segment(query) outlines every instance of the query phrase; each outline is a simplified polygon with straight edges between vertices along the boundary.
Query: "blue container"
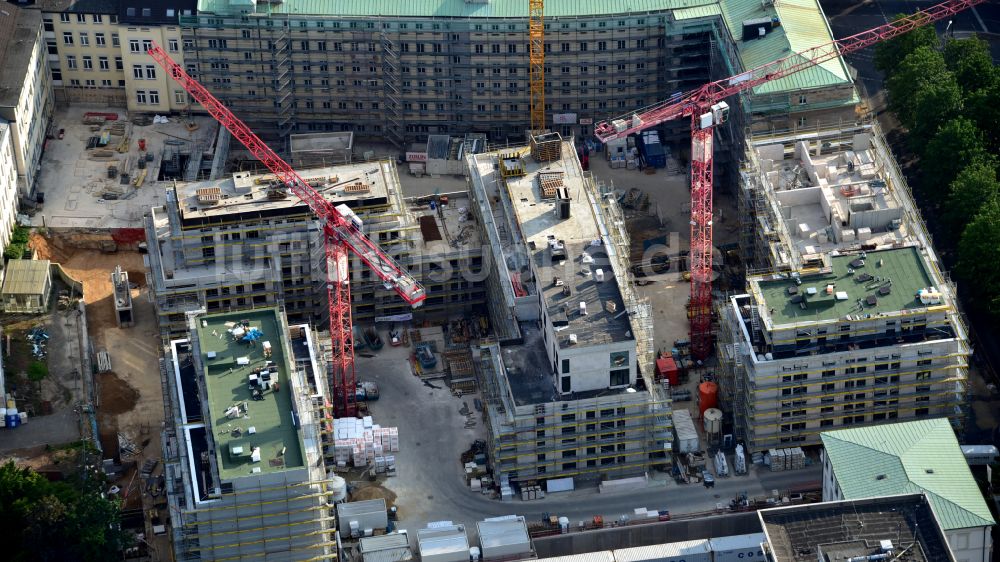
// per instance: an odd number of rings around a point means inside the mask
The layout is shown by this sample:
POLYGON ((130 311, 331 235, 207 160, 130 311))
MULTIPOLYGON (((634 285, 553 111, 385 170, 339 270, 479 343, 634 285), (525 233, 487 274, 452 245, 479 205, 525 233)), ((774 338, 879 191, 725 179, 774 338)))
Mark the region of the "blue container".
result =
POLYGON ((10 414, 5 415, 5 422, 7 428, 15 428, 21 425, 20 416, 16 413, 12 415, 10 414))

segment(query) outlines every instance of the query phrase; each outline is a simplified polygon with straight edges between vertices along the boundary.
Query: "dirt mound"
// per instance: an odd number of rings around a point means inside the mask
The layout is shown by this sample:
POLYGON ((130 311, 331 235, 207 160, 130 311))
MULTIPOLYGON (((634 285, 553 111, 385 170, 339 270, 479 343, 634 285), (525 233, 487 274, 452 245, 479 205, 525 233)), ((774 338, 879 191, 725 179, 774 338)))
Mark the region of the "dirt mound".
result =
POLYGON ((140 289, 146 287, 146 277, 144 271, 131 271, 127 271, 130 284, 131 284, 140 289))
POLYGON ((364 483, 357 486, 351 493, 351 501, 360 501, 376 499, 384 499, 387 507, 391 507, 394 503, 396 497, 395 493, 377 484, 364 483))
POLYGON ((132 410, 135 406, 139 397, 139 392, 112 372, 98 375, 98 379, 100 391, 100 401, 99 410, 102 415, 114 415, 123 414, 132 410))
POLYGON ((48 260, 58 263, 62 263, 66 261, 66 257, 63 252, 50 243, 48 239, 37 233, 32 233, 29 238, 29 247, 33 250, 38 253, 39 259, 48 260))

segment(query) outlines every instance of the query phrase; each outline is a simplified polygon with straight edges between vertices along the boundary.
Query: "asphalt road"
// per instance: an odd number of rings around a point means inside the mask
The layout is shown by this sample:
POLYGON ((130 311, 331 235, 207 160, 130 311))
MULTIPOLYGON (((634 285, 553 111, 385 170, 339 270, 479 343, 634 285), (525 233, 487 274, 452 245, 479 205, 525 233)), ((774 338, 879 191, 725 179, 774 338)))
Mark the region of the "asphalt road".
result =
POLYGON ((448 520, 465 524, 472 532, 475 522, 488 517, 516 514, 533 521, 549 514, 569 517, 572 521, 589 520, 597 514, 610 521, 639 507, 670 511, 675 514, 711 511, 720 503, 726 505, 739 494, 761 496, 814 484, 817 489, 821 480, 821 467, 817 464, 802 470, 772 473, 760 467, 749 475, 717 478, 714 489, 706 489, 700 484, 678 485, 664 474, 655 473, 648 484, 636 490, 599 494, 596 484, 584 484, 578 490, 550 495, 543 500, 502 502, 471 491, 465 483, 460 456, 473 440, 484 437, 481 422, 471 429, 465 429, 465 417, 458 413, 464 403, 473 408, 473 396, 456 398, 440 380, 426 384, 412 374, 406 360, 408 349, 387 347, 370 357, 359 356, 356 364, 359 380, 373 380, 380 386, 381 398, 370 406, 376 424, 399 427, 400 450, 396 455, 399 476, 386 479, 382 485, 395 494, 400 518, 399 527, 413 531, 432 521, 448 520))
MULTIPOLYGON (((843 38, 884 24, 897 14, 910 13, 932 6, 940 2, 933 0, 870 0, 859 2, 852 0, 819 0, 826 14, 835 38, 843 38)), ((946 19, 935 24, 938 34, 960 38, 976 34, 990 42, 994 61, 1000 61, 1000 5, 996 2, 987 2, 976 7, 964 11, 951 18, 951 26, 946 19)), ((876 104, 880 101, 882 75, 874 68, 873 61, 874 46, 846 57, 850 65, 857 69, 859 81, 876 104)))

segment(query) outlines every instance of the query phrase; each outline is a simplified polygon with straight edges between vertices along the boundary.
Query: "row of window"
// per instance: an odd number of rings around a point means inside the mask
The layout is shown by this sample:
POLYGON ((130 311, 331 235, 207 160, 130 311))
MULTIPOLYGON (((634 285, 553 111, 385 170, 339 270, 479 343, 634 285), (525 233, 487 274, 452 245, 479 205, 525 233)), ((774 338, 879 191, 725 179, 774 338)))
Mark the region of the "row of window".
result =
MULTIPOLYGON (((898 412, 879 412, 871 414, 871 422, 882 421, 899 419, 898 412)), ((783 424, 780 427, 780 433, 787 433, 806 430, 806 422, 795 422, 797 423, 783 424)), ((865 423, 867 416, 863 415, 854 415, 840 418, 840 424, 845 426, 865 423)), ((929 415, 929 408, 915 408, 914 415, 917 417, 923 417, 929 415)), ((819 421, 819 427, 831 427, 835 425, 836 419, 824 419, 819 421)), ((803 436, 798 440, 805 440, 803 436)))
MULTIPOLYGON (((821 392, 830 392, 834 391, 838 388, 847 389, 855 389, 864 388, 869 384, 869 379, 857 379, 853 380, 848 380, 841 383, 823 383, 820 387, 821 392)), ((891 384, 897 384, 901 381, 899 375, 878 376, 871 380, 873 386, 877 386, 891 384)), ((792 387, 787 387, 782 389, 782 396, 803 395, 807 394, 808 390, 808 386, 796 386, 792 387)), ((921 371, 914 374, 913 381, 930 381, 932 375, 932 371, 921 371)), ((918 389, 923 387, 917 386, 918 389)))
MULTIPOLYGON (((118 23, 118 16, 113 14, 111 15, 96 14, 87 14, 79 13, 75 14, 65 13, 60 13, 60 21, 63 23, 68 23, 74 20, 73 16, 75 15, 75 21, 78 23, 87 23, 87 19, 89 15, 91 23, 103 23, 106 16, 109 22, 113 24, 118 23)), ((51 22, 51 20, 46 20, 47 24, 51 22)), ((51 29, 46 28, 47 31, 51 31, 51 29)))
MULTIPOLYGON (((147 52, 152 46, 152 40, 129 39, 129 52, 139 54, 147 52)), ((103 47, 107 46, 107 39, 105 33, 94 33, 94 45, 98 47, 103 47)), ((75 45, 75 36, 72 32, 67 31, 63 33, 63 44, 70 46, 75 45)), ((90 46, 90 36, 88 32, 79 32, 78 37, 80 46, 90 46)), ((179 39, 168 39, 167 46, 169 51, 175 53, 180 51, 179 44, 179 39)), ((120 38, 118 33, 111 33, 111 47, 120 47, 120 38)), ((54 40, 47 40, 49 54, 56 54, 54 40)))
MULTIPOLYGON (((300 20, 293 24, 286 20, 281 20, 281 26, 286 27, 294 26, 301 28, 313 27, 320 28, 326 28, 328 23, 332 29, 346 28, 351 29, 375 29, 375 23, 353 21, 345 22, 327 22, 323 20, 300 20)), ((584 21, 573 24, 566 22, 560 22, 558 29, 568 30, 572 28, 581 29, 603 29, 611 27, 610 22, 605 21, 588 22, 584 21)), ((418 30, 428 29, 432 30, 451 29, 449 24, 417 22, 413 24, 413 29, 418 30)), ((221 18, 206 17, 199 19, 199 24, 209 27, 221 27, 225 24, 225 20, 221 18)), ((473 31, 491 31, 498 32, 502 30, 502 24, 479 24, 473 24, 473 31)), ((647 24, 646 18, 639 18, 635 20, 617 20, 616 25, 623 28, 629 25, 643 26, 647 24)), ((410 24, 401 22, 382 22, 381 29, 391 29, 408 30, 410 24)), ((517 24, 505 24, 506 31, 526 30, 526 26, 517 24)), ((264 25, 268 27, 275 27, 275 20, 267 19, 264 25)), ((664 17, 658 17, 650 23, 664 24, 664 17)), ((544 30, 555 29, 554 24, 550 23, 544 23, 544 30)), ((452 39, 456 41, 460 40, 459 34, 453 34, 452 39)), ((189 10, 184 10, 184 15, 190 15, 189 10)))

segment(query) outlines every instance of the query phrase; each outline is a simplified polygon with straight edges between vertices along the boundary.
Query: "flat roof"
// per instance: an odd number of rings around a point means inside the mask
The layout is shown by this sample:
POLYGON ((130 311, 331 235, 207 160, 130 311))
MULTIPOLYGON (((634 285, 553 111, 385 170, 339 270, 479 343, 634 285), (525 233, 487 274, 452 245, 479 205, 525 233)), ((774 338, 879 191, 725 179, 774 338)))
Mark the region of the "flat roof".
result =
POLYGON ((291 358, 285 356, 283 341, 288 335, 282 332, 278 308, 269 308, 241 312, 198 316, 196 332, 200 349, 209 409, 209 419, 205 420, 216 442, 216 454, 221 480, 225 481, 252 474, 252 469, 260 469, 260 474, 267 474, 304 466, 303 449, 300 432, 293 424, 292 386, 290 382, 291 358), (262 400, 254 400, 248 387, 250 374, 260 371, 265 366, 264 341, 270 342, 272 362, 278 373, 271 378, 278 383, 278 391, 264 391, 262 400), (263 334, 252 346, 234 337, 229 329, 246 324, 263 334), (237 405, 245 408, 246 413, 237 418, 227 417, 227 409, 237 405), (251 462, 250 455, 254 447, 260 447, 261 462, 251 462), (243 447, 242 455, 232 455, 232 447, 243 447), (237 364, 238 359, 246 357, 250 362, 245 365, 237 364))
POLYGON ((932 282, 923 258, 916 246, 863 253, 829 256, 829 266, 799 273, 800 285, 789 275, 783 274, 750 278, 749 282, 754 292, 764 299, 759 313, 765 318, 770 318, 775 326, 813 321, 828 321, 852 315, 869 315, 882 314, 928 307, 916 297, 918 290, 928 288, 932 282), (837 299, 838 293, 846 293, 847 299, 837 299), (827 286, 833 284, 833 293, 828 295, 827 286), (815 294, 809 294, 812 288, 816 289, 815 294), (868 298, 874 298, 871 305, 868 298))
MULTIPOLYGON (((603 243, 595 212, 584 187, 584 175, 572 143, 562 140, 560 160, 538 163, 531 156, 523 158, 525 176, 506 178, 507 192, 515 215, 512 219, 520 231, 538 278, 530 281, 542 294, 547 313, 559 333, 558 344, 561 348, 577 345, 597 345, 634 339, 619 288, 603 243), (555 197, 543 197, 539 177, 561 184, 569 198, 569 218, 560 218, 560 201, 555 197), (577 344, 571 344, 568 337, 571 333, 577 336, 577 344)), ((473 159, 483 182, 495 178, 494 157, 488 156, 473 159)), ((529 282, 523 273, 522 281, 529 282)))
POLYGON ((821 438, 841 490, 847 499, 909 493, 926 493, 944 529, 949 530, 993 525, 995 521, 973 476, 950 423, 945 417, 822 432, 821 438))
POLYGON ((902 495, 764 509, 758 512, 770 552, 775 562, 813 562, 817 560, 840 561, 855 557, 883 554, 882 541, 890 541, 893 553, 886 560, 905 552, 905 560, 912 562, 951 562, 955 560, 935 513, 926 497, 921 494, 902 495))
POLYGON ((424 252, 431 255, 440 255, 465 249, 480 248, 482 243, 480 230, 471 218, 471 201, 466 194, 450 194, 447 205, 438 205, 432 210, 429 205, 409 206, 420 229, 420 235, 418 239, 424 252))
MULTIPOLYGON (((178 183, 176 188, 179 208, 182 220, 196 220, 235 214, 285 210, 297 206, 303 207, 303 212, 308 212, 301 200, 290 194, 276 199, 269 196, 269 183, 277 181, 273 174, 252 174, 248 172, 240 172, 223 179, 188 183, 178 183), (199 192, 203 193, 204 200, 199 200, 199 192)), ((309 183, 328 201, 338 204, 343 203, 353 206, 365 200, 386 199, 391 189, 395 191, 397 183, 391 171, 391 164, 384 162, 366 162, 302 170, 298 174, 309 183)))
POLYGON ((7 262, 5 276, 1 293, 15 295, 37 295, 45 292, 45 280, 49 276, 50 260, 45 260, 12 259, 7 262))
POLYGON ((12 108, 17 105, 22 90, 26 81, 30 81, 29 72, 29 64, 36 40, 41 35, 42 16, 40 10, 20 8, 7 2, 5 9, 9 14, 0 18, 0 62, 4 68, 0 74, 0 107, 12 108))

